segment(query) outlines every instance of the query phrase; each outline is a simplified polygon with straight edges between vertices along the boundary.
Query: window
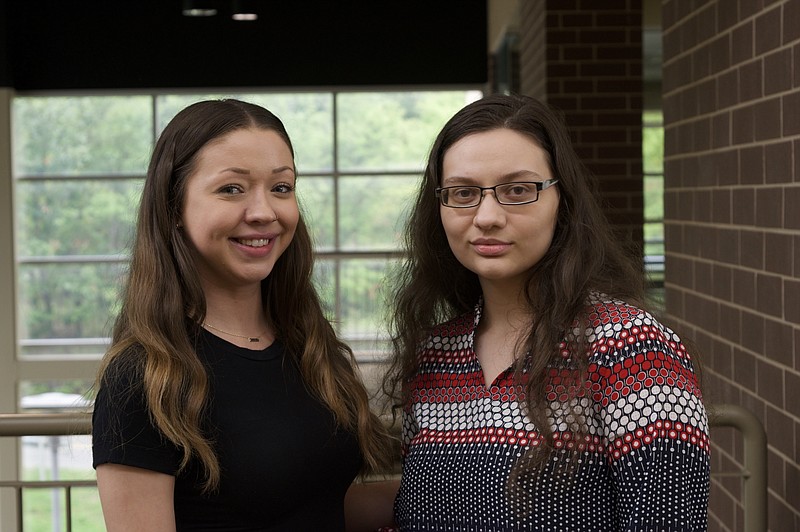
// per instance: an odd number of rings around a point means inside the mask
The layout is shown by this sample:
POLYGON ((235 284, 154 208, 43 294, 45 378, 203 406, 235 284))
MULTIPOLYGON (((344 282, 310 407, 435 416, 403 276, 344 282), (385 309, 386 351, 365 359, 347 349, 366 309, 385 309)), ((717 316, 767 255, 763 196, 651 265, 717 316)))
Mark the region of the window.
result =
MULTIPOLYGON (((17 323, 20 360, 98 359, 105 350, 127 264, 127 252, 132 236, 137 204, 153 140, 175 113, 190 103, 205 98, 236 97, 266 106, 282 118, 294 143, 299 174, 298 197, 315 240, 318 257, 316 279, 329 316, 345 340, 352 344, 360 359, 367 361, 381 355, 379 341, 384 320, 383 281, 388 270, 400 255, 398 236, 431 142, 447 118, 480 93, 444 90, 405 92, 319 92, 185 95, 25 96, 13 100, 13 160, 15 223, 15 253, 17 264, 17 323)), ((61 383, 50 388, 74 392, 84 383, 61 383)), ((23 384, 21 394, 44 390, 47 386, 23 384)))
MULTIPOLYGON (((344 340, 352 346, 363 369, 383 358, 384 278, 401 255, 399 234, 434 135, 454 112, 480 96, 480 92, 460 90, 365 92, 306 91, 293 93, 17 96, 12 101, 14 248, 16 267, 16 299, 17 353, 15 359, 0 359, 16 376, 17 388, 3 390, 2 403, 17 405, 17 410, 46 411, 85 407, 98 360, 105 351, 127 265, 140 192, 154 139, 174 114, 194 101, 208 98, 235 97, 263 105, 277 114, 284 122, 293 141, 299 173, 298 198, 315 242, 317 257, 315 279, 328 315, 344 340)), ((21 447, 21 478, 92 479, 87 437, 69 439, 26 438, 21 447), (51 464, 50 456, 59 456, 58 467, 51 464)), ((38 491, 24 511, 28 522, 48 507, 50 492, 38 491)), ((96 492, 90 491, 86 506, 90 521, 99 519, 96 492)), ((52 516, 63 515, 63 503, 53 499, 52 516)))
POLYGON ((664 263, 665 249, 664 245, 663 176, 663 123, 661 111, 645 111, 643 119, 643 156, 644 178, 644 246, 645 268, 649 278, 651 295, 655 304, 663 301, 664 263))
POLYGON ((660 20, 661 13, 656 3, 645 3, 645 25, 643 29, 643 46, 644 112, 642 118, 643 128, 642 137, 644 209, 644 250, 645 270, 648 275, 650 300, 655 309, 664 310, 664 286, 665 264, 663 192, 664 171, 663 167, 664 147, 662 102, 661 98, 663 73, 662 32, 660 20))

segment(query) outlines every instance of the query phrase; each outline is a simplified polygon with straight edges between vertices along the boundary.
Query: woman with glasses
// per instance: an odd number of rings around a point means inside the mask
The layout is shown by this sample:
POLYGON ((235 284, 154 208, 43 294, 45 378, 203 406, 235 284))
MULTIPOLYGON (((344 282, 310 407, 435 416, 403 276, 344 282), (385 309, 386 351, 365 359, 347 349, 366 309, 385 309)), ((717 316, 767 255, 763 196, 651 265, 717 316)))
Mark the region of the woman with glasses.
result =
MULTIPOLYGON (((234 530, 238 531, 345 530, 345 496, 359 471, 376 471, 387 465, 388 431, 371 411, 350 350, 339 340, 325 318, 312 281, 313 256, 311 242, 296 200, 297 173, 291 141, 280 119, 264 108, 237 100, 202 101, 183 109, 166 127, 155 145, 143 190, 129 272, 110 347, 101 368, 93 419, 93 454, 104 517, 109 531, 234 530)), ((348 518, 349 530, 372 515, 364 511, 348 518)), ((390 504, 383 519, 377 515, 375 525, 392 521, 390 504)), ((352 502, 358 509, 364 492, 359 490, 352 502)))
POLYGON ((496 530, 577 531, 650 530, 669 531, 706 529, 709 476, 708 425, 692 357, 677 335, 645 311, 641 262, 627 253, 605 219, 594 183, 573 150, 565 125, 548 106, 527 97, 496 95, 471 103, 451 118, 435 140, 406 232, 409 257, 400 274, 392 322, 395 357, 385 387, 402 411, 403 477, 395 503, 395 520, 400 530, 492 531, 496 530))

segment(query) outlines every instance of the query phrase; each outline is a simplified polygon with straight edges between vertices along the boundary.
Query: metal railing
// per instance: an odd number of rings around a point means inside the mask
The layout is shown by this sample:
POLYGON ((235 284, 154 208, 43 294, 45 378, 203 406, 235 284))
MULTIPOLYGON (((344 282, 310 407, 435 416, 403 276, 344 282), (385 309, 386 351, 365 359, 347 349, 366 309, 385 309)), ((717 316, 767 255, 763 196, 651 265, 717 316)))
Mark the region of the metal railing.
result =
MULTIPOLYGON (((742 478, 744 523, 746 532, 759 532, 767 530, 767 440, 763 425, 753 413, 737 405, 729 404, 709 405, 709 419, 711 427, 733 427, 741 432, 744 444, 743 464, 741 470, 730 472, 715 472, 714 476, 734 476, 742 478)), ((87 435, 91 433, 91 414, 62 414, 0 414, 0 437, 44 436, 55 435, 87 435)), ((17 495, 18 531, 23 532, 22 503, 22 490, 28 488, 60 488, 66 490, 66 508, 67 532, 71 532, 71 488, 96 486, 96 481, 59 481, 0 481, 0 488, 10 487, 15 489, 17 495)))
MULTIPOLYGON (((0 414, 0 437, 91 435, 91 414, 64 413, 62 414, 0 414)), ((72 517, 72 488, 96 487, 96 481, 92 480, 10 481, 0 480, 0 488, 11 488, 15 490, 17 519, 17 532, 24 532, 23 491, 27 489, 63 489, 65 494, 65 510, 66 532, 71 532, 73 528, 72 517)))
POLYGON ((718 404, 709 406, 709 422, 712 427, 731 427, 739 430, 742 434, 743 446, 743 461, 742 468, 738 471, 713 473, 716 477, 729 476, 741 477, 743 484, 743 498, 742 503, 744 518, 744 529, 748 532, 766 532, 768 525, 767 502, 767 437, 761 421, 750 411, 740 406, 732 404, 718 404))

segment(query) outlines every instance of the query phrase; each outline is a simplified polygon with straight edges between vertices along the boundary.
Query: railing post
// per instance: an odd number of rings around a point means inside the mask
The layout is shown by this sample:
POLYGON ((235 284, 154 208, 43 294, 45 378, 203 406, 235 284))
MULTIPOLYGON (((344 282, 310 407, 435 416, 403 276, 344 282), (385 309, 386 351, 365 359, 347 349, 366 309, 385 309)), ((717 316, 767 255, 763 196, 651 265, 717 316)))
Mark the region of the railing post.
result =
POLYGON ((18 487, 17 490, 17 520, 16 518, 18 532, 23 532, 24 527, 23 520, 23 491, 22 487, 18 487))
POLYGON ((66 532, 72 532, 72 507, 71 486, 65 486, 65 496, 66 518, 66 532))
POLYGON ((767 440, 765 431, 761 422, 752 412, 740 406, 732 404, 718 404, 709 407, 709 419, 712 426, 723 426, 736 428, 741 431, 743 438, 744 461, 742 473, 744 486, 743 491, 744 529, 748 532, 765 532, 768 526, 767 503, 767 440))
MULTIPOLYGON (((91 415, 87 413, 58 413, 54 414, 0 414, 0 443, 8 437, 39 436, 82 435, 91 434, 91 415)), ((0 512, 0 531, 15 529, 19 532, 23 532, 24 523, 23 500, 23 493, 25 488, 34 485, 52 489, 66 489, 66 506, 67 530, 71 529, 72 516, 71 507, 71 486, 83 486, 96 485, 94 481, 64 481, 60 482, 54 478, 53 481, 35 481, 30 483, 17 480, 7 482, 0 476, 0 493, 8 491, 8 487, 13 487, 16 492, 16 503, 13 507, 15 511, 0 512)), ((61 531, 61 518, 52 523, 61 531)), ((60 501, 57 499, 52 503, 60 507, 60 501)), ((18 475, 14 474, 12 478, 16 479, 18 475)))

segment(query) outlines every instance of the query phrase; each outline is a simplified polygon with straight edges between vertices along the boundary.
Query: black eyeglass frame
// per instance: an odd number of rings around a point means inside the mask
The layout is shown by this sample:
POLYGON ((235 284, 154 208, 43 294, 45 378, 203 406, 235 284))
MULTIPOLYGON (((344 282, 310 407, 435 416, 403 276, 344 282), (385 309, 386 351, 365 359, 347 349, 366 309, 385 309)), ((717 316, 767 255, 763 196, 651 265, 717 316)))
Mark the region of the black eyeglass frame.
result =
POLYGON ((551 179, 539 182, 535 182, 531 181, 502 183, 488 187, 483 187, 475 185, 458 185, 446 187, 437 187, 434 195, 438 198, 441 205, 450 208, 473 208, 480 205, 485 195, 486 190, 493 190, 495 200, 502 205, 525 205, 538 201, 540 192, 558 183, 559 179, 551 179), (510 203, 502 201, 497 194, 496 188, 516 184, 535 185, 537 193, 535 199, 527 201, 510 203), (476 189, 480 190, 480 196, 476 204, 468 205, 454 205, 446 204, 442 193, 448 190, 455 189, 464 189, 462 188, 476 189))

